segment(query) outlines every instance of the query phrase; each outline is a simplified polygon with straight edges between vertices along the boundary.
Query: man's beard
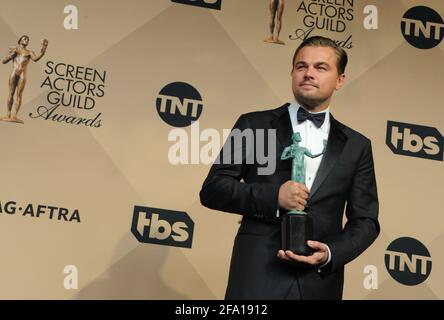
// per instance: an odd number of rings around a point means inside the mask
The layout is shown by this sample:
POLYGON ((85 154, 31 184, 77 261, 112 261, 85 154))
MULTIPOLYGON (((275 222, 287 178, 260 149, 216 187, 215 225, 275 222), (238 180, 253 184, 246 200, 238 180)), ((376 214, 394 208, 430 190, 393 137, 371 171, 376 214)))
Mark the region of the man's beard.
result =
POLYGON ((300 104, 306 109, 310 111, 316 109, 316 108, 327 100, 328 100, 328 97, 322 98, 309 97, 301 95, 297 95, 299 96, 295 96, 295 98, 299 104, 300 104))

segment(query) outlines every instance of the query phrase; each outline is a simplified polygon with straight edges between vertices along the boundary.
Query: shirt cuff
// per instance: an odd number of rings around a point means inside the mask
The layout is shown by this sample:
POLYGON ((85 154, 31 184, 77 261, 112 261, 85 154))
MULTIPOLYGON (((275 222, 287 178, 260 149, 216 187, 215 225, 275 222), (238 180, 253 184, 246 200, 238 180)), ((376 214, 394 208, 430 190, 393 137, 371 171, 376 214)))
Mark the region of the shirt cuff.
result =
POLYGON ((319 267, 318 268, 318 272, 321 272, 321 268, 322 268, 329 264, 331 260, 331 252, 328 246, 329 245, 326 245, 328 252, 328 258, 326 262, 322 265, 319 267))

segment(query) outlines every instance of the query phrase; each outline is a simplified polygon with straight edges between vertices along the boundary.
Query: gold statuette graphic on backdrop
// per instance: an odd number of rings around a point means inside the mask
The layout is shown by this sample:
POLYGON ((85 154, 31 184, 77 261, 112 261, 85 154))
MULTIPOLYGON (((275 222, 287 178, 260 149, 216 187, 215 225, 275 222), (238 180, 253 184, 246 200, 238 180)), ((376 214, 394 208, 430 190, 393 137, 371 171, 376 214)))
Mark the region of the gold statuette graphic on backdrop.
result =
POLYGON ((284 9, 285 4, 285 0, 269 0, 270 20, 269 26, 270 30, 270 36, 264 40, 266 42, 284 45, 285 43, 279 39, 279 35, 281 30, 282 24, 282 17, 284 9))
POLYGON ((13 47, 9 47, 9 54, 6 58, 2 60, 3 65, 12 60, 13 62, 13 68, 9 78, 9 89, 7 101, 7 115, 1 118, 1 120, 10 122, 23 123, 23 121, 17 117, 22 101, 22 97, 27 79, 27 68, 30 60, 37 62, 42 58, 46 51, 48 44, 48 40, 42 38, 41 45, 41 49, 39 54, 36 54, 31 50, 27 48, 29 41, 29 36, 23 34, 18 41, 18 46, 13 47))

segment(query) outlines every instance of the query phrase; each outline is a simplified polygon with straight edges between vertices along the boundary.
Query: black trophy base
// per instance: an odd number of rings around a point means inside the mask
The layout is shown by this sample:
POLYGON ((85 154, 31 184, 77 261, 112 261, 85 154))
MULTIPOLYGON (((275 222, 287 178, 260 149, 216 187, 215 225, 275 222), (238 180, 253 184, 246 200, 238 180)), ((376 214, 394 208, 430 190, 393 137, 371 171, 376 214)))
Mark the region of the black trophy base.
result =
POLYGON ((313 253, 312 249, 307 245, 307 241, 313 239, 313 223, 312 219, 309 215, 305 214, 288 214, 283 216, 281 223, 282 247, 283 250, 289 250, 298 255, 309 256, 313 253))

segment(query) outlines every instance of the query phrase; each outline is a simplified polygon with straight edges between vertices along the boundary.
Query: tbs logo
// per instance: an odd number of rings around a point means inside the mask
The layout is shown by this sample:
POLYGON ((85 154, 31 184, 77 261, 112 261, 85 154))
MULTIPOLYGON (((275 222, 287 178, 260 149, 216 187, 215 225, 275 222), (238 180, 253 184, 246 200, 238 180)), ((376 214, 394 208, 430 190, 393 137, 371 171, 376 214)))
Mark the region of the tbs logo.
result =
POLYGON ((170 0, 173 2, 178 3, 191 5, 201 7, 212 9, 221 10, 221 6, 222 0, 170 0))
POLYGON ((398 122, 388 121, 387 126, 386 145, 396 154, 424 158, 434 160, 443 161, 443 144, 444 138, 436 128, 398 122))
POLYGON ((135 206, 133 216, 131 231, 138 241, 144 243, 149 243, 172 246, 191 248, 194 229, 194 223, 186 212, 176 211, 139 206, 135 206))

